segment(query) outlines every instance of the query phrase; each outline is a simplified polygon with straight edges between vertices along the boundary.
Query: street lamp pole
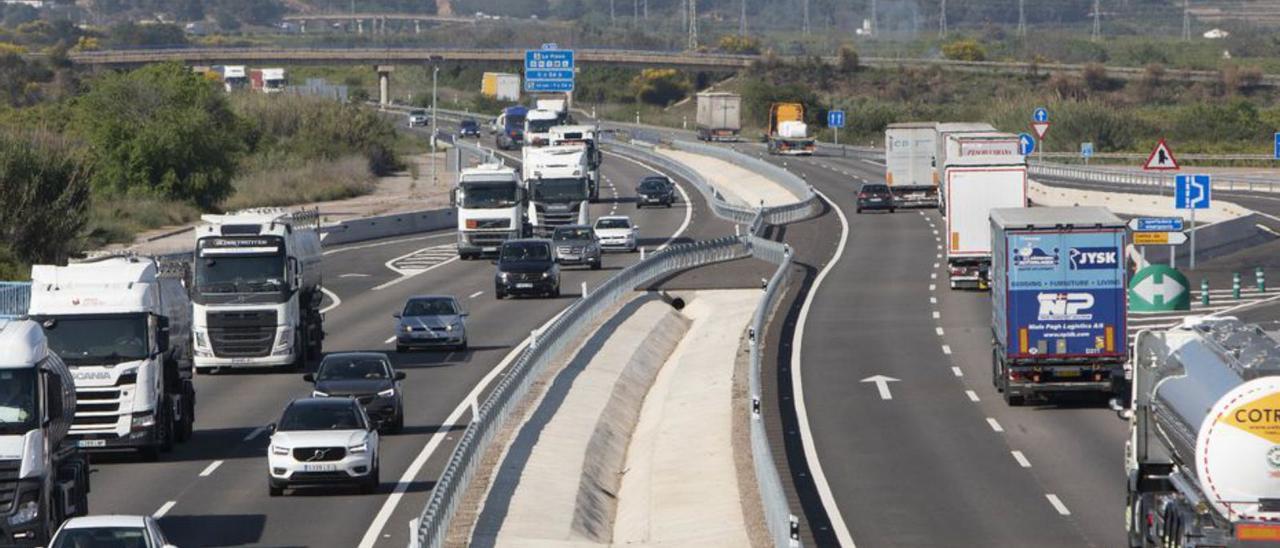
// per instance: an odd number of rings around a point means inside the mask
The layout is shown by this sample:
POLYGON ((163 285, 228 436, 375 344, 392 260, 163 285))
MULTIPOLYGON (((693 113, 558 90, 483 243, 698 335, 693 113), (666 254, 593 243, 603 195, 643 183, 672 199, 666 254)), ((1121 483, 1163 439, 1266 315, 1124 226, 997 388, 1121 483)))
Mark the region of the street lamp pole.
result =
POLYGON ((438 124, 437 105, 437 86, 438 66, 433 66, 432 77, 432 95, 431 132, 430 141, 432 156, 432 179, 433 183, 437 182, 437 166, 436 147, 438 124))

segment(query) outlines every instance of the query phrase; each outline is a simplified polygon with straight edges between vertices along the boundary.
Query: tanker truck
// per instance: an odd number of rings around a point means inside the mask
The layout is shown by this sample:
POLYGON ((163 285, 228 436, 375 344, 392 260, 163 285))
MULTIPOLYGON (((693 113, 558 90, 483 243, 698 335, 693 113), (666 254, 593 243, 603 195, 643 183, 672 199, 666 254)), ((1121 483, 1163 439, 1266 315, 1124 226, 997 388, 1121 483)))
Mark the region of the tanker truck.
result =
POLYGON ((1191 318, 1165 331, 1141 331, 1136 338, 1132 359, 1133 389, 1127 402, 1113 401, 1112 406, 1129 423, 1130 435, 1124 454, 1127 477, 1126 525, 1129 546, 1206 547, 1276 546, 1280 541, 1280 342, 1272 333, 1233 318, 1191 318))

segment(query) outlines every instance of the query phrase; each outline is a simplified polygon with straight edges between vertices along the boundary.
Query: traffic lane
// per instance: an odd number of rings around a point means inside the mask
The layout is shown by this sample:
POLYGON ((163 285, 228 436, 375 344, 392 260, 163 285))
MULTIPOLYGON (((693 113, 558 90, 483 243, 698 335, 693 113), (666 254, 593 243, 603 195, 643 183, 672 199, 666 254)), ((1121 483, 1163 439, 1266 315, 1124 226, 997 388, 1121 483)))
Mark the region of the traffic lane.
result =
MULTIPOLYGON (((341 298, 366 292, 402 277, 404 274, 386 266, 398 257, 411 257, 416 253, 455 249, 456 232, 453 228, 422 235, 390 238, 325 249, 322 264, 324 288, 341 298)), ((331 298, 324 306, 332 304, 331 298)))
POLYGON ((1027 545, 1046 546, 1080 545, 1080 537, 1047 500, 1042 489, 1011 460, 1006 439, 964 392, 950 368, 949 357, 932 325, 927 286, 938 283, 932 276, 934 234, 917 214, 847 215, 850 219, 849 259, 834 266, 831 281, 818 290, 803 337, 802 374, 814 444, 839 507, 856 543, 874 546, 1027 545), (883 399, 874 383, 863 381, 881 374, 900 380, 888 384, 892 399, 883 399))

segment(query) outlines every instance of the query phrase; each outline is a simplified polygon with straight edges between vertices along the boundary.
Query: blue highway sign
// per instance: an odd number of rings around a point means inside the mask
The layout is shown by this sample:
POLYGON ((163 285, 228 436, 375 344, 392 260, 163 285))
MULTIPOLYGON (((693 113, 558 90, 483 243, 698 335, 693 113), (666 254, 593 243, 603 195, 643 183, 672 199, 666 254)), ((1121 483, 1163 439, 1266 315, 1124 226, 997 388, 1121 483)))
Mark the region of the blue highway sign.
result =
POLYGON ((1049 122, 1049 115, 1047 109, 1043 107, 1038 107, 1034 110, 1032 120, 1035 122, 1049 122))
POLYGON ((1184 230, 1184 223, 1182 218, 1176 217, 1169 217, 1167 218, 1136 218, 1131 220, 1128 224, 1130 229, 1135 232, 1180 232, 1184 230))
POLYGON ((1211 204, 1211 177, 1207 174, 1198 174, 1192 175, 1180 174, 1175 177, 1175 209, 1209 209, 1211 204))
POLYGON ((1023 156, 1031 155, 1035 151, 1036 143, 1034 137, 1027 133, 1019 133, 1020 151, 1023 156))
POLYGON ((828 118, 827 125, 831 128, 843 128, 845 124, 845 112, 841 110, 833 110, 828 112, 828 118))

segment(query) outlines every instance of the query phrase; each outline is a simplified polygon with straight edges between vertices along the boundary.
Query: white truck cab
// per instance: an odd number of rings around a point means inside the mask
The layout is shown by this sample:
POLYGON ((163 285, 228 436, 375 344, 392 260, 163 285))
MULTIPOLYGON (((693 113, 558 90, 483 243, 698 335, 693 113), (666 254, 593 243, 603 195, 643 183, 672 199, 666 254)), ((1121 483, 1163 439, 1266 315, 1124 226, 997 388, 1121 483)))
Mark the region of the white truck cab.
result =
POLYGON ((523 237, 525 230, 525 191, 520 177, 514 169, 495 163, 464 169, 459 175, 452 199, 457 210, 458 250, 459 256, 464 260, 497 253, 504 241, 523 237))
POLYGON ((535 147, 541 147, 550 145, 551 133, 552 128, 560 124, 562 120, 560 114, 554 111, 542 109, 532 109, 525 116, 524 141, 526 146, 535 147))
POLYGON ((524 149, 522 166, 525 185, 529 193, 528 217, 535 233, 549 234, 557 226, 572 224, 589 225, 590 171, 589 152, 585 144, 524 149))

